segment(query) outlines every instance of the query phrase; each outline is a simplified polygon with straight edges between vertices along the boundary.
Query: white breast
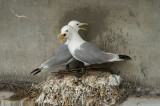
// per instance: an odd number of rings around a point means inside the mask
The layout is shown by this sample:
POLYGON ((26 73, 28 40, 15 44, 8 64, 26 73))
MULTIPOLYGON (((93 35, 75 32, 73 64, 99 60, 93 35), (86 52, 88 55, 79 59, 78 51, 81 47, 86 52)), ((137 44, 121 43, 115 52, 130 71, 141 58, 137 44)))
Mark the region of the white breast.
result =
POLYGON ((79 47, 81 47, 81 45, 85 42, 72 41, 73 42, 69 42, 68 45, 69 50, 73 57, 75 56, 74 53, 75 55, 75 50, 79 49, 78 50, 83 49, 79 47))
POLYGON ((76 31, 72 30, 74 31, 69 35, 68 36, 67 40, 68 38, 68 48, 70 52, 75 59, 79 60, 75 55, 75 51, 77 50, 81 50, 82 49, 81 46, 84 42, 85 44, 85 42, 76 31))

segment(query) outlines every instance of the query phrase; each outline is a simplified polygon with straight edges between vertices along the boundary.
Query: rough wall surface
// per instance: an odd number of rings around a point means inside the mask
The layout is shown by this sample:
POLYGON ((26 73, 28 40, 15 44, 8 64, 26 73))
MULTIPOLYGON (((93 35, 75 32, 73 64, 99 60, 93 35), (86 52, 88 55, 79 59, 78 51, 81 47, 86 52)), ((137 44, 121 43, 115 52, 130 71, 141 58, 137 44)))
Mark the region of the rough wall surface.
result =
MULTIPOLYGON (((0 69, 0 80, 13 78, 21 80, 26 80, 37 81, 41 80, 48 75, 43 73, 33 77, 29 75, 29 73, 47 59, 51 57, 56 49, 62 44, 56 39, 56 35, 60 33, 61 27, 69 22, 69 21, 74 19, 82 22, 86 22, 89 24, 89 28, 88 32, 79 32, 84 35, 84 39, 93 43, 99 47, 106 52, 110 52, 124 54, 128 55, 132 57, 132 61, 114 63, 108 64, 114 72, 119 72, 124 77, 129 80, 137 81, 141 84, 150 86, 159 87, 160 81, 160 70, 160 55, 159 57, 160 52, 159 48, 160 42, 160 34, 159 36, 160 28, 159 20, 160 12, 160 1, 158 0, 116 0, 57 0, 0 0, 0 69)), ((55 71, 54 69, 50 71, 55 71)))

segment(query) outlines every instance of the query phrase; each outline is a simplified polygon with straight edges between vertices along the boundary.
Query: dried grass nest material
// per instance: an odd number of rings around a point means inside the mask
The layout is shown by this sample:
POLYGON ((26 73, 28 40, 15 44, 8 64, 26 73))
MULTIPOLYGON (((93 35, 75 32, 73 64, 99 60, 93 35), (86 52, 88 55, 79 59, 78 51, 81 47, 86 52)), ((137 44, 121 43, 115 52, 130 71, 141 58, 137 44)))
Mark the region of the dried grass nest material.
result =
POLYGON ((37 103, 35 104, 52 105, 63 105, 67 106, 70 105, 74 106, 81 105, 113 105, 120 102, 126 98, 127 97, 132 93, 132 88, 133 88, 129 83, 125 83, 124 80, 120 85, 121 80, 120 76, 116 75, 113 75, 108 72, 92 71, 90 71, 81 77, 78 77, 74 74, 70 73, 68 74, 64 74, 60 73, 60 74, 53 75, 43 82, 37 86, 36 85, 36 89, 41 89, 41 93, 40 94, 37 98, 35 102, 37 103))

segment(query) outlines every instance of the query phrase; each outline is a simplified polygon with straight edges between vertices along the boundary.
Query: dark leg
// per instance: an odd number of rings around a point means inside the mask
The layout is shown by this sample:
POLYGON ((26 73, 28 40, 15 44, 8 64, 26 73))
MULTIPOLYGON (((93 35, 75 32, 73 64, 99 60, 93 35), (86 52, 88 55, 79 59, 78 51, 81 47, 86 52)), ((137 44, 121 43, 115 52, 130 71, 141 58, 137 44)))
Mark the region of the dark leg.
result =
POLYGON ((70 69, 70 67, 68 63, 66 66, 66 70, 69 71, 70 69))
POLYGON ((86 67, 85 65, 82 69, 83 70, 80 70, 79 74, 80 78, 82 76, 86 73, 86 67))
POLYGON ((86 66, 84 66, 84 67, 81 71, 82 74, 85 74, 86 72, 86 66))
POLYGON ((81 66, 77 66, 76 69, 82 68, 81 67, 81 66))

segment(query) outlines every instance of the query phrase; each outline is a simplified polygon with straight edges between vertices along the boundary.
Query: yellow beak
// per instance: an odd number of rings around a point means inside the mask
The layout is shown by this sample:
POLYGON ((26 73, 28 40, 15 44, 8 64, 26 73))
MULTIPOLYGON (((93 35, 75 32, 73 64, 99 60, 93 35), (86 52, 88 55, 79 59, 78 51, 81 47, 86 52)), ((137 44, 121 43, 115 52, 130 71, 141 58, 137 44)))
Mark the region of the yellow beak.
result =
POLYGON ((59 38, 61 36, 63 37, 60 39, 61 43, 62 43, 66 36, 66 34, 60 34, 58 35, 59 38), (62 36, 63 35, 63 36, 62 36))
POLYGON ((83 30, 87 30, 88 27, 84 27, 83 25, 89 25, 86 23, 81 23, 79 27, 79 28, 83 30))
POLYGON ((58 38, 64 34, 62 34, 61 33, 56 37, 58 38))
POLYGON ((81 25, 89 25, 86 23, 81 23, 81 25))

